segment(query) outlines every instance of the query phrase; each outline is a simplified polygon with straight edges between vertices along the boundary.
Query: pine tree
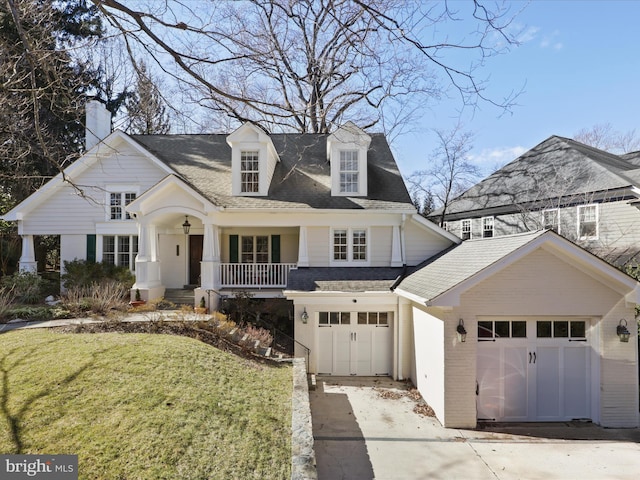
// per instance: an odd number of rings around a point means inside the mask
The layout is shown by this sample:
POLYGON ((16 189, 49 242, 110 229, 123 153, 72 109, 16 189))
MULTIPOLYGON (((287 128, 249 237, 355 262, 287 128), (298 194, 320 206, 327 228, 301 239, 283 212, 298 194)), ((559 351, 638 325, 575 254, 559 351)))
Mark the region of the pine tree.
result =
POLYGON ((140 62, 137 71, 138 77, 136 89, 125 103, 128 117, 128 123, 127 132, 131 134, 167 134, 170 130, 170 122, 166 112, 166 106, 161 94, 144 62, 140 62))

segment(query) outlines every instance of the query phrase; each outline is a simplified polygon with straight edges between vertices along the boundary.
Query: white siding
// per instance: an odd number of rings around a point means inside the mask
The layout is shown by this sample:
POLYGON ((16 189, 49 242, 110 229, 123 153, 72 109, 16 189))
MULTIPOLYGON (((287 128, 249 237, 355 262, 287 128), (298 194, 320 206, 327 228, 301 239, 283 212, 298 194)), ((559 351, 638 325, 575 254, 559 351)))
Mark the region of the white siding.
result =
POLYGON ((443 237, 438 235, 424 227, 412 221, 407 221, 404 230, 405 252, 406 264, 410 266, 418 265, 420 263, 445 249, 451 246, 452 242, 443 237))
POLYGON ((124 146, 120 150, 99 161, 72 181, 84 192, 86 199, 80 196, 77 189, 65 184, 58 189, 36 209, 28 214, 23 222, 24 232, 34 234, 75 234, 95 232, 95 223, 106 221, 107 209, 107 198, 106 185, 126 184, 139 186, 139 195, 163 178, 167 174, 148 159, 124 146))
POLYGON ((392 239, 392 227, 374 227, 369 230, 369 237, 367 240, 370 245, 370 265, 373 267, 385 267, 389 266, 391 261, 392 239))
POLYGON ((330 239, 330 231, 329 227, 309 227, 307 230, 307 237, 309 261, 309 265, 313 267, 329 267, 330 247, 329 243, 330 239))
POLYGON ((72 261, 76 259, 81 260, 85 260, 87 251, 87 235, 61 235, 60 240, 60 258, 61 268, 64 268, 64 261, 72 261))

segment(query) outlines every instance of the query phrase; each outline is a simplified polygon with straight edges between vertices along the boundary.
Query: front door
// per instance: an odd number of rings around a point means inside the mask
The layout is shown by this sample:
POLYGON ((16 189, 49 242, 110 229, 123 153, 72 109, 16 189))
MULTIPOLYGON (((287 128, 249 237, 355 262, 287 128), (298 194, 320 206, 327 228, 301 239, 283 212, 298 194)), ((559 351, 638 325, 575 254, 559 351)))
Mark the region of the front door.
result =
POLYGON ((200 285, 201 265, 203 249, 203 235, 189 235, 189 285, 200 285))
POLYGON ((591 350, 589 344, 589 322, 585 319, 559 319, 515 320, 482 320, 478 323, 477 394, 477 414, 479 420, 508 421, 562 421, 591 418, 591 350))

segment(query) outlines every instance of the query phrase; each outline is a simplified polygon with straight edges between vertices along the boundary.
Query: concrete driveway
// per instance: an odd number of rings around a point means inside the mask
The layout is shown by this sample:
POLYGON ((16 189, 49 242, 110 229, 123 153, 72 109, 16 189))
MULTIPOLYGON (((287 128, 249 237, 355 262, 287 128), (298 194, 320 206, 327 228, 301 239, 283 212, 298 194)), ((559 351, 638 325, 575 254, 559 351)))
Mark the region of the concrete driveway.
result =
POLYGON ((406 396, 407 385, 384 378, 317 377, 317 390, 310 392, 310 397, 318 476, 319 480, 358 479, 398 480, 409 479, 524 479, 528 480, 577 479, 637 479, 640 475, 640 429, 605 429, 589 424, 542 424, 496 425, 476 430, 446 429, 434 418, 417 414, 413 410, 416 402, 406 396))

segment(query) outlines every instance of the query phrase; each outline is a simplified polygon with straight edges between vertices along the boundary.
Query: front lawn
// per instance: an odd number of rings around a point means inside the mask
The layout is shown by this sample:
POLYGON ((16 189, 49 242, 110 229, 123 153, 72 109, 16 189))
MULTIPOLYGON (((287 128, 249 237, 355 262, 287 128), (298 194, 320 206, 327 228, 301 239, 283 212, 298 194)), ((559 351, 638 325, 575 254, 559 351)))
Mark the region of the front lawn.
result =
POLYGON ((258 363, 222 351, 193 339, 172 335, 102 333, 94 334, 68 334, 39 330, 21 330, 0 335, 0 452, 30 454, 78 454, 81 479, 278 479, 290 477, 291 449, 291 368, 258 363))

